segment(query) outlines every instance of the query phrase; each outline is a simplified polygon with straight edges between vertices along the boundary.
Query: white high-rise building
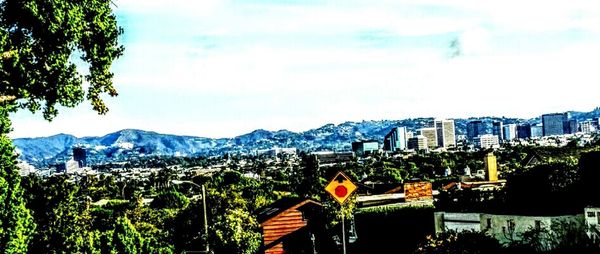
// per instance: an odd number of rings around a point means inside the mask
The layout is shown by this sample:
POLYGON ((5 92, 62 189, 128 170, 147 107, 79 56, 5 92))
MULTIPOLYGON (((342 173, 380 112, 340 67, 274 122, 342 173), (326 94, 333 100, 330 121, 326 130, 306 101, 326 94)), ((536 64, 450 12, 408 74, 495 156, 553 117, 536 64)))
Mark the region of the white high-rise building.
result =
POLYGON ((582 132, 586 133, 590 133, 595 131, 595 128, 593 122, 590 120, 586 121, 583 121, 579 123, 579 127, 581 131, 582 132))
POLYGON ((440 147, 449 148, 447 147, 452 147, 456 146, 455 128, 454 121, 455 120, 435 120, 434 125, 436 129, 437 139, 437 145, 440 147))
POLYGON ((428 148, 433 149, 437 148, 438 146, 438 139, 437 132, 436 128, 432 127, 430 128, 423 128, 419 129, 419 135, 421 135, 425 137, 427 141, 427 144, 428 148))
POLYGON ((387 151, 398 151, 405 150, 407 147, 407 143, 408 139, 406 129, 405 127, 395 127, 385 136, 384 143, 384 150, 387 151))
POLYGON ((503 126, 504 132, 503 130, 504 140, 505 140, 509 141, 517 138, 517 125, 515 124, 507 124, 503 126))

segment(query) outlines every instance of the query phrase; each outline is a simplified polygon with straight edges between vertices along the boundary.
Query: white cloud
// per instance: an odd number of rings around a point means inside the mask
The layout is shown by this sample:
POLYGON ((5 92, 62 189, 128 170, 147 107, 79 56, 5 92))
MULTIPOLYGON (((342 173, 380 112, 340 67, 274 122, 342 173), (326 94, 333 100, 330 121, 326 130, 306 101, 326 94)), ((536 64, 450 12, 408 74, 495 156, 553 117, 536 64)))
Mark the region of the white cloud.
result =
POLYGON ((34 136, 65 132, 81 135, 98 135, 124 128, 137 128, 169 133, 217 137, 238 135, 258 128, 304 130, 330 122, 339 123, 347 120, 392 119, 423 116, 462 117, 477 115, 502 115, 530 117, 549 111, 588 110, 596 106, 600 78, 595 71, 600 55, 599 9, 593 1, 504 1, 488 2, 463 0, 383 1, 349 1, 321 4, 276 5, 260 4, 233 5, 228 1, 175 1, 157 0, 149 1, 119 0, 117 11, 126 20, 127 42, 125 56, 115 64, 115 83, 123 94, 110 103, 111 111, 108 116, 98 117, 86 105, 73 110, 65 110, 52 124, 20 112, 15 119, 13 136, 34 136), (464 56, 448 59, 448 45, 455 35, 459 37, 464 56), (535 43, 546 44, 548 34, 554 34, 560 42, 550 50, 544 48, 528 51, 535 43), (381 31, 377 39, 385 42, 381 46, 361 42, 360 34, 381 31), (578 39, 560 33, 572 29, 581 29, 584 36, 578 39), (500 38, 515 39, 530 45, 505 46, 500 38))

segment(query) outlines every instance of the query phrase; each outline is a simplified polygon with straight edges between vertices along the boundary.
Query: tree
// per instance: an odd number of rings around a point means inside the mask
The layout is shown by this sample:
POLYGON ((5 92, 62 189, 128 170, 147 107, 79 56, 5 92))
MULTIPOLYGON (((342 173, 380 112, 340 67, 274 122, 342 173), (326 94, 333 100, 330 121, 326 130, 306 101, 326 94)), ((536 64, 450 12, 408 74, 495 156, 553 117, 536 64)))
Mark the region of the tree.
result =
POLYGON ((35 238, 31 245, 30 249, 36 250, 43 249, 51 253, 71 253, 82 252, 86 237, 85 233, 89 230, 91 222, 91 218, 89 218, 89 212, 84 206, 83 202, 85 202, 79 194, 77 185, 69 181, 67 177, 61 176, 57 177, 52 177, 42 183, 43 187, 41 193, 37 193, 37 199, 29 204, 30 209, 34 212, 36 222, 38 226, 36 231, 35 238))
POLYGON ((231 184, 232 185, 221 186, 217 189, 209 190, 207 196, 209 218, 209 241, 211 246, 218 253, 247 254, 256 253, 261 244, 261 235, 258 231, 259 226, 255 217, 251 215, 250 209, 252 200, 243 199, 243 191, 242 186, 231 184))
POLYGON ((118 42, 118 37, 124 31, 117 25, 116 17, 112 12, 111 1, 99 0, 63 0, 49 1, 27 0, 4 0, 0 5, 0 49, 1 56, 0 67, 0 104, 12 111, 22 107, 34 112, 42 110, 45 119, 50 120, 57 115, 56 104, 71 108, 83 101, 85 96, 91 103, 94 110, 101 114, 106 113, 108 109, 101 98, 102 94, 107 93, 111 96, 116 96, 117 92, 112 83, 113 74, 109 69, 113 61, 122 55, 124 49, 118 42), (79 57, 88 67, 89 74, 84 75, 80 74, 74 61, 74 57, 79 57), (90 84, 85 94, 82 84, 84 80, 90 84))
POLYGON ((0 107, 0 126, 2 133, 0 136, 0 249, 7 253, 26 253, 28 244, 32 237, 35 226, 30 211, 26 208, 23 196, 23 191, 20 185, 21 180, 16 167, 16 158, 11 141, 7 136, 3 134, 10 125, 7 119, 7 111, 0 107))
POLYGON ((420 244, 414 253, 417 254, 452 254, 456 253, 471 254, 485 254, 502 253, 502 248, 499 242, 483 233, 470 231, 465 231, 463 232, 445 232, 435 236, 428 236, 425 242, 420 244))
POLYGON ((293 188, 294 193, 300 196, 305 197, 313 198, 318 196, 322 191, 321 191, 324 186, 321 182, 321 176, 319 168, 318 160, 315 156, 306 154, 301 154, 301 163, 299 167, 293 171, 290 177, 290 183, 293 188))
POLYGON ((109 1, 95 0, 62 0, 50 1, 28 0, 5 0, 0 3, 0 190, 0 248, 6 253, 25 253, 35 226, 29 211, 25 208, 13 147, 10 140, 6 135, 10 130, 9 113, 25 108, 33 112, 42 111, 44 118, 51 121, 57 114, 56 104, 72 108, 87 98, 98 113, 103 114, 108 110, 100 96, 106 93, 112 96, 118 95, 112 83, 113 75, 109 69, 113 61, 122 55, 123 47, 118 44, 118 37, 123 31, 117 24, 109 1), (83 75, 79 73, 73 57, 78 57, 88 66, 89 74, 83 75), (87 94, 83 91, 83 80, 89 83, 87 94))
POLYGON ((185 196, 175 190, 170 191, 162 192, 155 197, 151 204, 151 208, 185 208, 189 204, 189 200, 185 196))
POLYGON ((131 223, 127 217, 119 217, 115 223, 112 242, 114 249, 117 253, 133 254, 142 253, 142 247, 143 239, 139 233, 131 223))

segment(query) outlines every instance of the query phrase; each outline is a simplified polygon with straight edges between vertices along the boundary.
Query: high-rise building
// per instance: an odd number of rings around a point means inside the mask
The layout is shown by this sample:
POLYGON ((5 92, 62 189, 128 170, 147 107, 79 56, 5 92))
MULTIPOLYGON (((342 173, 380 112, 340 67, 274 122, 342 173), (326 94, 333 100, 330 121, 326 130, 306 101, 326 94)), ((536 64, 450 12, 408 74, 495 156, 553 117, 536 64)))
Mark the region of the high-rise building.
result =
POLYGON ((454 120, 434 120, 434 125, 436 129, 436 131, 438 147, 443 147, 445 148, 452 147, 456 146, 455 129, 454 120))
POLYGON ((560 135, 564 135, 562 134, 568 133, 569 126, 568 119, 568 113, 555 113, 551 114, 546 114, 542 115, 543 132, 543 136, 560 135))
POLYGON ((428 147, 428 141, 426 137, 421 135, 417 135, 408 139, 408 148, 411 149, 418 150, 416 151, 422 150, 426 150, 428 147))
POLYGON ((578 123, 576 119, 570 119, 568 122, 568 131, 565 133, 574 134, 578 132, 578 123))
POLYGON ((517 138, 522 139, 526 139, 531 137, 531 125, 529 124, 521 124, 517 126, 517 138))
POLYGON ((498 148, 499 146, 499 141, 498 137, 492 134, 485 134, 474 138, 473 142, 475 146, 476 147, 481 149, 498 148))
POLYGON ((509 141, 514 139, 517 138, 517 131, 516 124, 508 124, 503 127, 504 131, 504 140, 505 140, 509 141))
POLYGON ((384 141, 384 148, 382 148, 386 151, 398 151, 405 150, 407 145, 406 128, 404 127, 395 127, 385 136, 384 141))
POLYGON ((503 123, 499 121, 494 121, 492 124, 492 134, 499 137, 498 138, 499 140, 503 140, 504 136, 503 123))
POLYGON ((543 135, 543 126, 539 125, 531 125, 530 128, 531 136, 532 138, 537 137, 542 137, 543 135))
POLYGON ((485 133, 485 127, 484 123, 480 120, 474 120, 476 121, 471 121, 467 123, 467 140, 472 142, 474 138, 480 135, 486 134, 485 133))
POLYGON ((492 154, 494 153, 488 153, 484 159, 484 162, 487 175, 488 179, 486 180, 491 181, 498 181, 497 162, 496 157, 492 154))
POLYGON ((360 156, 368 154, 379 150, 379 144, 377 141, 373 140, 366 140, 362 141, 352 142, 352 149, 356 154, 360 156))
POLYGON ((82 167, 86 167, 87 165, 87 153, 85 148, 81 147, 73 147, 72 152, 73 150, 73 160, 77 162, 80 168, 82 167))
POLYGON ((586 120, 588 121, 583 121, 579 123, 579 128, 581 131, 582 132, 586 133, 590 133, 595 131, 595 128, 593 122, 590 120, 586 120))
POLYGON ((432 128, 422 128, 419 130, 419 134, 427 138, 427 144, 430 149, 434 149, 438 146, 437 131, 435 127, 430 127, 432 128))

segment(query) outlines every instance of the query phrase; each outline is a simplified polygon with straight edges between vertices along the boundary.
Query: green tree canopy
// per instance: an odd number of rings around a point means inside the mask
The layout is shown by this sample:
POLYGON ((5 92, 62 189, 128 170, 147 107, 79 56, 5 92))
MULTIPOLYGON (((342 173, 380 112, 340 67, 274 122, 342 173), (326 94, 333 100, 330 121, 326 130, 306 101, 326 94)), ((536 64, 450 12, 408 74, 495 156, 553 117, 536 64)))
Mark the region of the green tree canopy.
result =
POLYGON ((27 247, 32 237, 35 226, 30 212, 25 206, 25 202, 23 196, 23 190, 20 185, 20 177, 16 168, 16 158, 11 141, 6 135, 0 135, 0 249, 5 253, 27 253, 27 247))
POLYGON ((171 191, 162 192, 155 197, 151 204, 151 208, 185 208, 190 203, 189 199, 182 194, 173 190, 171 191))
POLYGON ((74 107, 86 98, 91 101, 94 110, 102 114, 108 110, 100 96, 105 93, 116 97, 117 92, 112 83, 113 74, 110 70, 111 63, 121 55, 124 49, 118 42, 118 37, 124 31, 117 25, 116 18, 111 9, 111 1, 101 0, 4 0, 0 4, 0 102, 14 111, 18 108, 26 108, 33 112, 42 110, 45 119, 50 120, 57 115, 56 104, 68 107, 74 107), (77 68, 87 64, 87 74, 81 74, 77 68), (85 93, 83 84, 84 79, 89 85, 85 93), (75 61, 78 57, 81 61, 75 61))

